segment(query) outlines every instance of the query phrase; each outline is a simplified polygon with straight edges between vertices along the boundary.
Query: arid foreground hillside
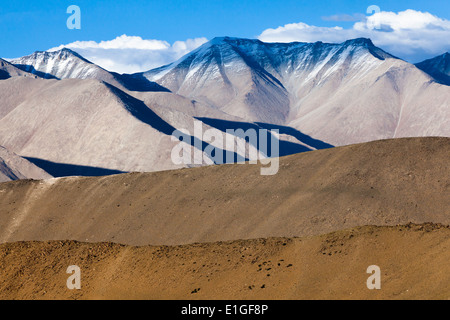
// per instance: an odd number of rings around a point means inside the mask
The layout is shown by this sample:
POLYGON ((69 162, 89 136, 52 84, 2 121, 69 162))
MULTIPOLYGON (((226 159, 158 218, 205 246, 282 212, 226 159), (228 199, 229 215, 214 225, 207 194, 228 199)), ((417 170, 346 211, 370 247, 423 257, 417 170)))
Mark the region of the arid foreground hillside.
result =
POLYGON ((275 238, 189 245, 170 247, 134 247, 108 243, 91 244, 68 241, 10 243, 0 245, 0 299, 450 299, 450 227, 431 224, 411 225, 388 227, 362 227, 309 238, 275 238), (67 266, 76 264, 81 268, 81 290, 70 291, 66 288, 67 266), (369 290, 365 284, 369 275, 366 271, 369 265, 378 265, 381 270, 381 290, 369 290))
POLYGON ((170 245, 276 237, 299 237, 322 234, 359 226, 372 225, 379 226, 428 222, 450 224, 449 169, 450 138, 411 138, 379 141, 305 153, 281 158, 279 172, 272 176, 261 176, 259 165, 242 164, 215 166, 151 173, 134 173, 102 177, 82 178, 76 177, 38 181, 24 180, 0 184, 0 243, 21 241, 72 240, 84 242, 112 242, 129 245, 170 245))
POLYGON ((0 299, 339 299, 450 299, 450 257, 449 138, 411 138, 379 141, 305 153, 281 158, 279 174, 261 177, 259 165, 241 164, 205 167, 153 173, 136 173, 87 178, 75 177, 37 181, 25 180, 0 183, 0 299), (81 268, 82 289, 73 291, 66 288, 67 268, 72 264, 81 268), (373 265, 381 267, 381 290, 369 290, 366 285, 368 277, 367 268, 373 265))

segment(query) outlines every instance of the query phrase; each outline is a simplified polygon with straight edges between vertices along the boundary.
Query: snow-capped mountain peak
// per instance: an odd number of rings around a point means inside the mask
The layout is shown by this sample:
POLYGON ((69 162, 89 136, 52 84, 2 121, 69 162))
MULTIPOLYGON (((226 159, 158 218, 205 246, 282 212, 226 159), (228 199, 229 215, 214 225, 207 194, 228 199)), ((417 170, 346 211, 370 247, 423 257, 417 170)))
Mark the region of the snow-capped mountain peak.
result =
POLYGON ((286 43, 266 43, 259 40, 228 37, 216 37, 173 63, 141 74, 144 78, 156 82, 172 91, 214 106, 233 115, 247 119, 255 119, 277 123, 283 123, 288 117, 291 102, 289 96, 293 96, 295 100, 316 86, 320 86, 329 81, 343 83, 356 80, 383 64, 386 59, 397 59, 374 45, 370 39, 362 38, 350 40, 337 44, 319 42, 311 43, 298 42, 286 43), (260 96, 265 96, 264 101, 256 102, 260 96), (265 110, 260 110, 262 104, 265 110))
POLYGON ((259 40, 228 37, 216 37, 183 57, 177 61, 168 65, 143 73, 149 80, 158 81, 168 74, 173 69, 191 69, 186 74, 191 74, 193 69, 203 62, 209 61, 212 56, 216 62, 226 67, 236 67, 241 63, 246 64, 250 67, 260 67, 269 71, 274 71, 282 76, 297 69, 314 69, 313 64, 320 64, 329 57, 329 61, 338 60, 345 55, 356 55, 369 54, 379 60, 383 60, 387 58, 396 58, 375 46, 371 40, 366 38, 359 38, 346 41, 340 44, 333 44, 320 42, 310 43, 299 42, 283 43, 265 43, 259 40), (336 55, 333 60, 330 55, 336 55))
POLYGON ((47 51, 39 51, 27 56, 12 60, 11 62, 19 68, 23 70, 40 76, 44 78, 55 78, 59 79, 72 78, 81 78, 79 79, 93 78, 95 74, 105 70, 92 63, 70 49, 65 48, 60 50, 51 52, 47 51))
POLYGON ((38 51, 30 55, 21 58, 15 59, 11 61, 16 67, 24 71, 35 74, 40 77, 47 79, 94 79, 108 83, 121 89, 127 89, 133 91, 169 91, 155 83, 139 77, 133 77, 129 75, 121 75, 114 72, 110 72, 93 63, 86 59, 76 52, 66 48, 55 51, 38 51))

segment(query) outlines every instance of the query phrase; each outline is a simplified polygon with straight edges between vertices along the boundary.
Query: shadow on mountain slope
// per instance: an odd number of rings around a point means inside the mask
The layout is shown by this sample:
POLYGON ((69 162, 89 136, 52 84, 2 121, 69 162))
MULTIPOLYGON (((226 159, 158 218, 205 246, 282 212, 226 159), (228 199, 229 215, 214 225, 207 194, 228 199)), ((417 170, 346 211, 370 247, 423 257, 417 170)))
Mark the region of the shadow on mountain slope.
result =
POLYGON ((234 159, 231 163, 235 162, 240 158, 236 153, 227 151, 220 148, 217 148, 206 142, 201 140, 198 138, 181 132, 163 119, 147 106, 144 102, 133 97, 113 86, 106 83, 104 84, 119 97, 124 104, 127 110, 136 118, 142 122, 147 124, 164 134, 171 136, 173 135, 181 141, 189 144, 195 148, 207 153, 209 157, 213 160, 215 164, 221 164, 225 163, 226 159, 234 159), (222 153, 223 156, 218 156, 215 152, 222 153))
MULTIPOLYGON (((285 134, 293 136, 302 142, 316 149, 321 149, 332 148, 333 146, 324 142, 312 138, 292 128, 276 125, 261 123, 256 123, 238 122, 218 119, 198 117, 195 119, 197 119, 212 127, 224 132, 227 130, 236 130, 241 129, 245 131, 252 129, 257 131, 262 130, 279 130, 279 134, 285 134)), ((278 139, 279 147, 279 156, 284 156, 303 152, 312 151, 313 149, 297 143, 278 139)), ((247 142, 251 143, 255 147, 261 149, 260 145, 262 141, 258 141, 257 146, 247 137, 246 137, 247 142)), ((266 154, 272 155, 270 147, 271 143, 268 143, 268 151, 259 150, 266 154)))
POLYGON ((333 148, 334 146, 320 140, 312 138, 312 137, 301 132, 291 127, 279 125, 270 124, 266 123, 256 122, 257 125, 265 129, 271 130, 278 129, 280 134, 285 134, 290 135, 294 137, 300 141, 316 149, 324 149, 333 148))
POLYGON ((117 174, 121 173, 125 173, 124 171, 114 170, 105 168, 86 166, 69 164, 52 162, 47 160, 37 158, 29 157, 23 157, 35 165, 39 167, 54 177, 82 176, 101 176, 117 174))
POLYGON ((162 86, 155 82, 150 81, 141 74, 123 74, 121 75, 116 73, 112 73, 118 82, 120 82, 127 90, 141 92, 171 92, 170 90, 162 86))
POLYGON ((5 80, 10 78, 11 77, 9 73, 3 70, 0 70, 0 80, 5 80))
POLYGON ((39 77, 46 79, 55 79, 60 80, 60 79, 51 74, 39 71, 34 68, 34 66, 30 65, 28 65, 14 64, 14 66, 23 71, 31 73, 39 77))

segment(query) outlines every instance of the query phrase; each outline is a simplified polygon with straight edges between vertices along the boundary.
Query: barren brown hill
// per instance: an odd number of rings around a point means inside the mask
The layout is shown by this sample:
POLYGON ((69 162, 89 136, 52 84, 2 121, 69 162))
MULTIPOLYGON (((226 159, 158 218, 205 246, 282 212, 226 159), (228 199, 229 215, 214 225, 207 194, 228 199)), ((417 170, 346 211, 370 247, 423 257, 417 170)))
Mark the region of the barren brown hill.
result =
POLYGON ((8 243, 0 245, 0 299, 450 299, 450 227, 431 224, 411 225, 388 227, 362 227, 314 237, 289 239, 278 238, 197 244, 173 247, 133 247, 107 243, 89 244, 69 241, 8 243), (71 264, 81 267, 81 290, 67 290, 66 283, 69 276, 66 271, 71 264), (381 290, 369 290, 366 285, 369 275, 366 271, 370 265, 379 265, 381 272, 381 290))
POLYGON ((0 184, 0 242, 39 240, 74 240, 92 242, 114 242, 132 245, 174 245, 191 243, 274 237, 290 237, 316 235, 363 225, 391 225, 429 222, 450 224, 449 170, 450 138, 409 138, 379 141, 305 153, 281 158, 279 173, 273 176, 261 176, 259 165, 242 164, 215 166, 150 173, 135 173, 101 177, 81 178, 77 177, 39 181, 19 181, 0 184))

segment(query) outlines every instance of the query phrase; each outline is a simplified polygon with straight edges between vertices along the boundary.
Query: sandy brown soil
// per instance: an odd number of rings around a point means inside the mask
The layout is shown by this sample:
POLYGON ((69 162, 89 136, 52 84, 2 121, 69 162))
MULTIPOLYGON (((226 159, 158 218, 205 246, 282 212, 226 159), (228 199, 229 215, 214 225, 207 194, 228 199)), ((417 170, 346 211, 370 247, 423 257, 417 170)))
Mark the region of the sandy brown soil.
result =
POLYGON ((275 237, 292 237, 316 235, 363 225, 391 225, 429 222, 450 224, 450 166, 449 162, 450 138, 413 138, 387 140, 311 152, 281 158, 280 169, 275 176, 260 176, 260 165, 225 165, 152 173, 135 173, 104 177, 55 179, 44 181, 19 181, 0 184, 0 243, 32 240, 74 240, 86 242, 113 242, 131 245, 169 245, 275 237))
POLYGON ((8 243, 0 245, 0 299, 264 299, 450 299, 450 227, 430 224, 418 225, 409 224, 405 226, 387 227, 362 227, 319 236, 291 239, 279 238, 198 244, 170 247, 134 247, 108 243, 89 244, 69 241, 8 243), (68 265, 78 265, 81 269, 81 290, 70 291, 66 287, 68 265), (368 290, 366 280, 370 275, 366 273, 367 267, 375 264, 381 268, 381 290, 368 290))

